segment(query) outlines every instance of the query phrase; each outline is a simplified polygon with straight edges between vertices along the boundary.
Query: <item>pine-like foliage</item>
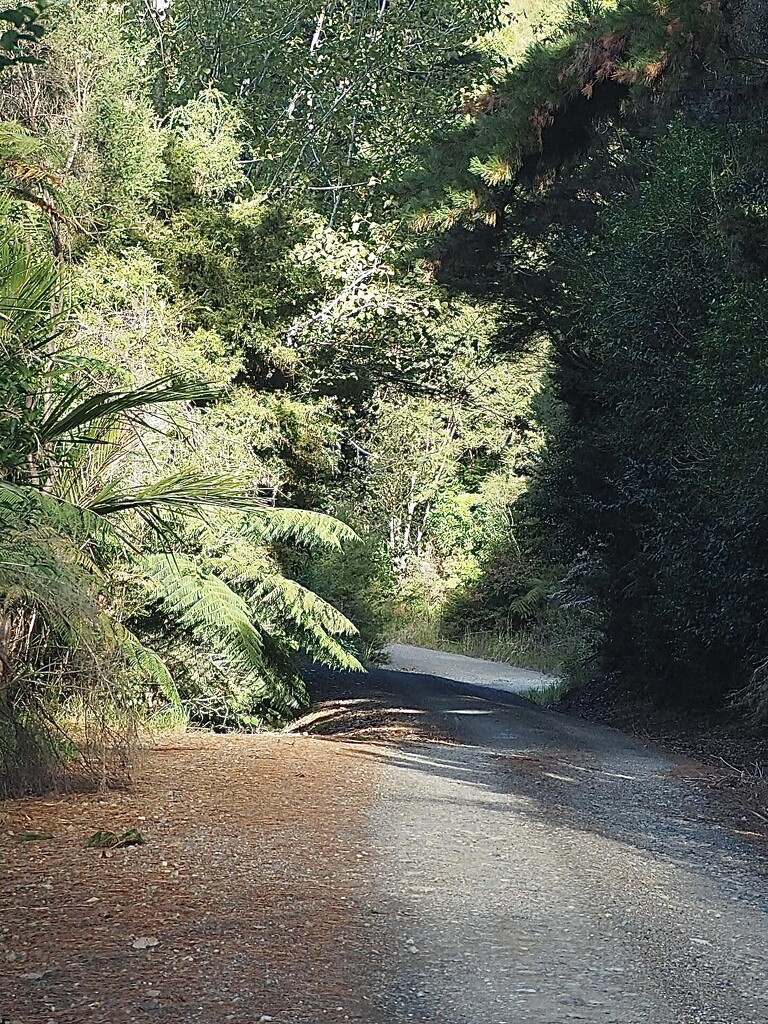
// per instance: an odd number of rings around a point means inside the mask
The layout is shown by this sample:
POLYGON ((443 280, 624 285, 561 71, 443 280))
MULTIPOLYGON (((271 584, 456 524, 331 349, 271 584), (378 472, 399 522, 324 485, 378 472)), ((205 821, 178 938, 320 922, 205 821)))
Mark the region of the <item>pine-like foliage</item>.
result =
MULTIPOLYGON (((678 0, 660 5, 652 0, 617 0, 616 4, 581 0, 568 6, 555 31, 534 43, 500 80, 466 103, 467 122, 457 131, 437 139, 425 157, 425 172, 420 180, 422 201, 412 201, 414 222, 421 229, 498 222, 513 185, 550 182, 560 169, 589 150, 597 122, 619 121, 629 109, 638 109, 675 95, 692 74, 711 74, 722 55, 729 28, 721 5, 678 0)), ((410 194, 418 194, 419 185, 411 183, 410 194)))

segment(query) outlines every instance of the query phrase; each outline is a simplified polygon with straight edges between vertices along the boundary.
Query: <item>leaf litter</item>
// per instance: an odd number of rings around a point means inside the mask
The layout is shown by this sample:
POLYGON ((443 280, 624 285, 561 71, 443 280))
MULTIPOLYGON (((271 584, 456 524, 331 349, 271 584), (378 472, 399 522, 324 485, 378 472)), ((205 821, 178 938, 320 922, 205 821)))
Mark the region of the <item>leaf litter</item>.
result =
POLYGON ((148 753, 140 776, 131 791, 8 802, 3 809, 10 831, 0 838, 0 885, 5 896, 0 912, 0 1018, 16 1024, 245 1024, 260 1020, 288 1024, 321 1021, 330 1024, 375 1020, 363 978, 370 953, 370 916, 365 907, 373 867, 365 821, 375 787, 376 762, 354 745, 306 737, 191 734, 166 741, 148 753), (112 845, 97 856, 84 844, 97 831, 123 838, 141 820, 145 843, 112 845), (48 842, 17 843, 12 834, 22 826, 55 836, 48 842))

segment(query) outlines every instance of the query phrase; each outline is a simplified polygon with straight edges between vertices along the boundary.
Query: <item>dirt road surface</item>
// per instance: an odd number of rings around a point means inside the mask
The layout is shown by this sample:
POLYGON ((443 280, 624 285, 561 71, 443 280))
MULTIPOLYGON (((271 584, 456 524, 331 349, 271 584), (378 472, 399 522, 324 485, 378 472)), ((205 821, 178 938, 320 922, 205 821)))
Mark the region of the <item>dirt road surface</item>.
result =
POLYGON ((435 651, 411 645, 392 643, 385 647, 386 668, 397 671, 437 676, 451 680, 488 686, 504 691, 521 693, 555 682, 555 677, 537 671, 506 663, 441 651, 435 651))
POLYGON ((20 1024, 151 1024, 255 1024, 287 1024, 423 1022, 433 1024, 758 1024, 768 1021, 768 893, 760 850, 716 820, 694 783, 696 763, 674 764, 618 734, 539 709, 515 694, 415 673, 376 669, 369 677, 317 675, 317 683, 364 704, 371 692, 391 720, 446 741, 394 743, 307 737, 185 737, 151 753, 133 792, 101 798, 73 796, 6 804, 0 858, 0 1018, 20 1024), (140 827, 148 843, 105 856, 82 845, 94 829, 140 827), (20 832, 47 829, 53 838, 21 842, 20 832))

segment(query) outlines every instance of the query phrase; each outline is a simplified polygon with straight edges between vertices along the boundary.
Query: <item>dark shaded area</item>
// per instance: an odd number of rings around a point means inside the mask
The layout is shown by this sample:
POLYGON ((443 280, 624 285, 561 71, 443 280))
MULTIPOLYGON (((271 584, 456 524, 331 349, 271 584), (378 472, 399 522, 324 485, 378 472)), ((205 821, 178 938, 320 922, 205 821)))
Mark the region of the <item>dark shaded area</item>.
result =
POLYGON ((385 702, 392 721, 400 723, 403 710, 421 713, 422 738, 428 739, 430 732, 453 742, 448 745, 401 746, 401 753, 367 748, 369 756, 415 771, 439 775, 498 792, 516 794, 529 800, 525 812, 555 828, 596 834, 675 860, 694 870, 711 869, 714 856, 724 871, 740 862, 745 852, 731 845, 721 824, 734 833, 768 838, 768 825, 751 813, 748 803, 733 797, 727 785, 729 770, 687 761, 677 765, 665 760, 659 748, 649 748, 613 729, 592 725, 558 712, 544 710, 520 695, 434 676, 373 668, 365 674, 314 669, 306 670, 307 685, 314 702, 336 702, 340 733, 336 734, 327 719, 321 732, 344 739, 375 739, 364 731, 359 736, 345 727, 349 707, 366 701, 385 702), (467 749, 488 758, 477 772, 466 765, 467 749), (708 843, 696 842, 697 829, 713 830, 708 843))
POLYGON ((758 775, 768 760, 768 736, 763 728, 744 720, 744 716, 731 709, 696 713, 689 711, 682 713, 671 708, 664 708, 623 691, 614 678, 593 679, 583 686, 566 691, 556 704, 558 711, 629 732, 645 742, 658 743, 678 754, 695 757, 708 762, 721 765, 726 762, 738 769, 758 775))

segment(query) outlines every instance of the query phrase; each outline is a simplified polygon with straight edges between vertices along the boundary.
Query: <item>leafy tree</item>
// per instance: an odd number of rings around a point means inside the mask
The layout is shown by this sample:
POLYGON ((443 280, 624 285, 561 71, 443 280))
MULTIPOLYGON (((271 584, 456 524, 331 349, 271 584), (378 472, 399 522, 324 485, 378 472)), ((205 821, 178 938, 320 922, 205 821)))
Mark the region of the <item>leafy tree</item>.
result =
POLYGON ((65 4, 51 11, 51 25, 46 37, 45 61, 33 67, 18 68, 7 79, 0 104, 0 114, 31 131, 44 149, 45 163, 55 186, 55 206, 70 218, 59 223, 67 237, 60 244, 79 243, 85 237, 115 232, 119 236, 130 235, 143 222, 162 173, 161 154, 164 140, 146 94, 149 71, 146 64, 147 48, 125 38, 121 3, 65 4))
POLYGON ((30 0, 29 4, 16 6, 0 11, 0 22, 4 22, 6 27, 0 36, 0 71, 18 64, 30 64, 37 63, 41 60, 34 52, 35 46, 45 34, 45 28, 41 20, 51 4, 51 0, 30 0))
POLYGON ((322 209, 366 208, 379 183, 395 178, 408 161, 426 126, 446 117, 473 64, 481 60, 469 41, 493 25, 496 5, 484 2, 470 6, 459 0, 417 0, 406 5, 368 0, 319 4, 305 0, 290 8, 273 0, 252 0, 236 4, 213 0, 195 3, 179 0, 159 14, 142 4, 137 10, 149 39, 155 39, 160 58, 163 107, 176 107, 213 87, 241 105, 250 130, 253 180, 281 197, 289 187, 311 188, 313 197, 322 209), (398 138, 396 151, 390 144, 395 125, 398 138))
POLYGON ((559 240, 554 250, 568 280, 563 312, 570 326, 558 353, 554 388, 566 412, 551 425, 547 449, 532 497, 532 509, 556 559, 570 565, 564 584, 570 601, 589 601, 602 628, 602 668, 670 700, 705 704, 745 686, 764 659, 766 610, 762 585, 765 520, 762 491, 766 457, 763 395, 768 369, 764 352, 765 268, 762 250, 765 227, 765 178, 759 132, 750 122, 727 129, 677 124, 647 152, 647 175, 634 197, 602 216, 600 232, 588 248, 580 238, 559 240))
POLYGON ((195 417, 187 403, 216 400, 220 389, 171 376, 127 389, 100 390, 95 379, 100 366, 59 346, 50 310, 59 281, 51 261, 31 253, 6 230, 0 269, 4 374, 2 429, 0 433, 0 513, 3 523, 0 575, 3 631, 0 740, 7 786, 48 784, 58 748, 49 728, 61 726, 56 707, 66 706, 92 723, 112 724, 118 714, 129 729, 140 676, 177 704, 179 689, 155 649, 146 616, 162 617, 162 646, 174 630, 206 649, 210 675, 218 672, 220 701, 227 704, 225 679, 238 688, 238 702, 228 704, 229 724, 250 725, 300 707, 305 697, 293 656, 302 652, 327 663, 357 667, 342 638, 355 632, 346 618, 308 590, 285 578, 269 549, 276 540, 338 546, 354 537, 342 524, 314 513, 274 509, 239 477, 174 464, 164 476, 158 470, 169 442, 182 445, 195 417), (220 508, 228 531, 217 539, 206 524, 205 509, 220 508), (240 561, 233 556, 232 537, 241 537, 240 561))

